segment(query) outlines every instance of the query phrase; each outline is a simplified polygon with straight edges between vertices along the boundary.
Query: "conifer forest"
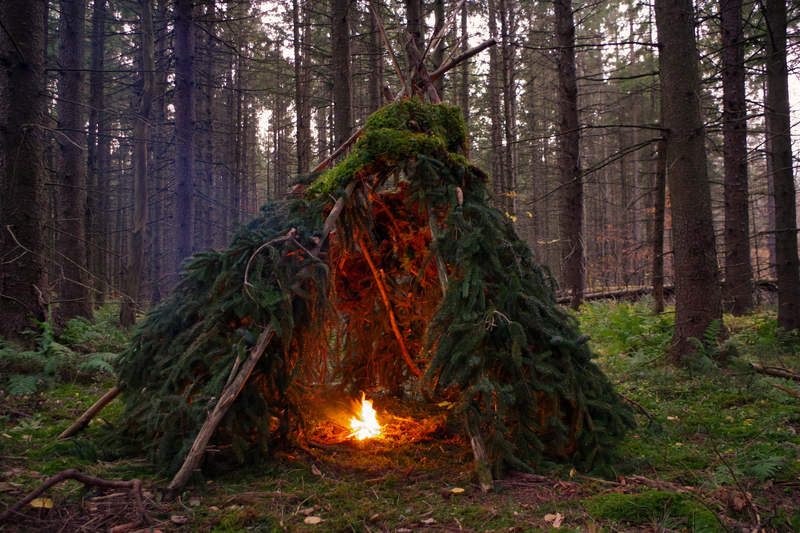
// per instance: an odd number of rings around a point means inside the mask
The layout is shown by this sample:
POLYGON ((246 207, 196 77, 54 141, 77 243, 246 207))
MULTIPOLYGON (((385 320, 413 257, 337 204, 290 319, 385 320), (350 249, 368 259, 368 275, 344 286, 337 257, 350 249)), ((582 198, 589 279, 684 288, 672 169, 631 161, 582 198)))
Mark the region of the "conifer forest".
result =
POLYGON ((783 0, 551 0, 0 0, 0 532, 112 531, 425 532, 464 531, 800 532, 800 261, 795 170, 800 118, 800 4, 783 0))

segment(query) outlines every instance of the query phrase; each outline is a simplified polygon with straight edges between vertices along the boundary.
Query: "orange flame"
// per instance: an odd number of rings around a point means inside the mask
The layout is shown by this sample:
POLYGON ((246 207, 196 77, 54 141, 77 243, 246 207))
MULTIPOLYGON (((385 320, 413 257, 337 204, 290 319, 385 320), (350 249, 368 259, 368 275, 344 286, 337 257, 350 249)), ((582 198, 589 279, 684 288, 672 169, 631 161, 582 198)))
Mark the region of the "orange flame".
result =
POLYGON ((366 394, 362 393, 361 409, 360 420, 357 415, 351 419, 350 424, 353 432, 350 436, 354 436, 359 440, 380 436, 381 432, 381 427, 376 418, 376 412, 373 408, 372 401, 364 399, 366 394))

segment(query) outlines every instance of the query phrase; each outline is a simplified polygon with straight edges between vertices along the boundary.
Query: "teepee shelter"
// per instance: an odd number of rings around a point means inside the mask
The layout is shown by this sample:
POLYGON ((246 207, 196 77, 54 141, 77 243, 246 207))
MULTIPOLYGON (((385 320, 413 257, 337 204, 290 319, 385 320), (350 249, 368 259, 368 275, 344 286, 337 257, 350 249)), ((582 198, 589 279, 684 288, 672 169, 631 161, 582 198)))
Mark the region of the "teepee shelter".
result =
POLYGON ((432 400, 446 396, 456 407, 472 440, 481 488, 490 489, 489 466, 496 477, 507 467, 527 471, 545 461, 564 460, 586 470, 606 460, 613 440, 634 424, 632 413, 596 365, 574 318, 556 304, 554 280, 535 260, 528 245, 516 235, 510 219, 487 202, 487 175, 466 159, 467 138, 459 107, 426 103, 417 97, 400 99, 371 116, 348 156, 332 169, 311 176, 290 197, 264 206, 258 218, 238 231, 226 250, 198 253, 186 266, 185 275, 169 299, 148 314, 130 349, 124 354, 120 378, 125 384, 125 427, 155 462, 178 474, 169 488, 180 491, 210 445, 225 446, 239 456, 267 452, 298 432, 303 419, 297 404, 308 384, 336 384, 356 392, 369 387, 410 388, 432 400))

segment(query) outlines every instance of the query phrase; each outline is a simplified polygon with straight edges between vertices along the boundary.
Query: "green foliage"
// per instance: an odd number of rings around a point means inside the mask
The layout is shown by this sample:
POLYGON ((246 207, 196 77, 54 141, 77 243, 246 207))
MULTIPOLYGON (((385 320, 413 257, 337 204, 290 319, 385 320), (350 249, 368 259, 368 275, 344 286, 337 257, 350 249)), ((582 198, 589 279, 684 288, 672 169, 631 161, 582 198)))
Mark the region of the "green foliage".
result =
POLYGON ((9 377, 7 386, 8 388, 8 393, 12 396, 22 396, 32 394, 37 392, 37 376, 29 376, 16 374, 9 377))
POLYGON ((0 338, 0 361, 11 370, 6 378, 0 378, 0 387, 6 387, 9 394, 18 396, 37 393, 42 385, 51 386, 65 379, 72 379, 77 371, 89 376, 97 376, 104 373, 111 374, 115 372, 115 365, 119 357, 119 348, 128 340, 113 323, 116 319, 110 310, 110 305, 98 312, 98 321, 94 324, 84 318, 70 320, 58 338, 52 323, 35 321, 39 329, 36 339, 36 349, 24 351, 0 338))
POLYGON ((622 494, 614 493, 604 494, 586 501, 586 510, 593 516, 638 525, 650 523, 660 524, 664 528, 684 528, 689 531, 702 532, 715 532, 724 530, 713 513, 688 495, 659 491, 648 491, 637 494, 622 494))

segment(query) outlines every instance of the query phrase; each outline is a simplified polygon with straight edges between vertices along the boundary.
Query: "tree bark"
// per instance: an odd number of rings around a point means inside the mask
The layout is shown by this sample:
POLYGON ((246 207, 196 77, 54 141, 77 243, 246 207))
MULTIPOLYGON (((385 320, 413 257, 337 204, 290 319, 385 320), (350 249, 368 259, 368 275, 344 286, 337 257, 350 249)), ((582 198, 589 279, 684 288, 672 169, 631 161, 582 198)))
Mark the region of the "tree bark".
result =
POLYGON ((575 29, 571 0, 555 0, 556 26, 556 37, 558 48, 558 98, 560 119, 559 132, 559 142, 560 156, 559 164, 562 188, 561 224, 562 258, 565 288, 571 292, 572 298, 571 307, 577 310, 582 303, 584 290, 583 201, 583 186, 581 172, 579 144, 580 140, 575 57, 575 29))
MULTIPOLYGON (((502 90, 500 64, 496 47, 490 48, 488 87, 487 85, 491 126, 490 139, 490 173, 495 205, 498 209, 510 215, 507 192, 505 187, 503 163, 504 163, 502 138, 503 134, 502 90)), ((497 5, 496 0, 488 0, 488 27, 491 38, 496 39, 498 35, 497 22, 497 5)))
POLYGON ((694 25, 694 13, 691 0, 656 0, 655 10, 660 50, 660 68, 664 127, 666 131, 667 176, 672 210, 676 299, 675 329, 671 352, 676 361, 697 350, 690 338, 702 339, 713 321, 722 319, 721 296, 711 206, 711 199, 705 148, 705 134, 700 103, 701 93, 694 25))
POLYGON ((334 108, 334 144, 338 146, 345 142, 350 136, 352 132, 351 77, 350 39, 348 19, 349 0, 331 0, 331 32, 332 68, 333 86, 332 93, 334 108))
POLYGON ((766 105, 768 131, 767 135, 771 143, 770 159, 772 163, 775 206, 775 234, 776 270, 779 289, 778 306, 778 326, 788 331, 800 329, 800 261, 798 257, 796 210, 796 190, 793 176, 791 138, 791 127, 788 82, 787 53, 787 19, 786 2, 782 0, 767 0, 765 5, 766 33, 766 72, 767 80, 766 105))
POLYGON ((720 0, 722 60, 723 111, 722 115, 725 205, 725 283, 729 304, 734 315, 741 316, 753 309, 752 272, 750 254, 749 225, 746 100, 745 85, 744 40, 742 28, 742 0, 720 0))
POLYGON ((654 309, 655 313, 662 313, 665 307, 664 282, 664 239, 666 204, 666 177, 667 173, 666 160, 666 140, 662 139, 658 141, 655 183, 654 213, 652 255, 652 278, 654 309))
POLYGON ((141 57, 143 77, 143 86, 139 109, 134 121, 134 150, 133 155, 134 177, 134 213, 128 266, 126 270, 126 298, 122 303, 120 315, 120 324, 126 327, 135 324, 135 312, 139 298, 140 282, 144 263, 145 247, 145 235, 148 218, 148 156, 147 145, 148 127, 155 90, 155 69, 153 15, 153 0, 141 0, 140 28, 141 42, 141 57))
POLYGON ((195 185, 194 181, 195 111, 195 38, 194 31, 193 0, 175 0, 174 8, 175 84, 175 127, 176 143, 174 211, 175 242, 174 273, 180 273, 182 268, 181 263, 193 253, 194 220, 194 201, 195 185))
POLYGON ((305 174, 309 172, 311 156, 311 81, 309 67, 308 48, 308 10, 313 6, 307 6, 306 1, 301 8, 300 0, 292 0, 293 12, 294 60, 295 88, 296 130, 297 154, 297 174, 305 174))
POLYGON ((512 217, 516 217, 517 175, 518 158, 517 151, 517 102, 515 72, 516 66, 516 55, 512 38, 515 29, 514 6, 505 0, 499 0, 501 27, 501 46, 502 68, 501 77, 502 81, 504 122, 503 171, 503 189, 506 196, 506 206, 508 214, 512 217))
POLYGON ((60 187, 58 193, 59 217, 59 252, 62 276, 59 293, 60 305, 59 310, 61 318, 92 317, 86 244, 85 222, 87 214, 87 179, 85 150, 87 145, 84 90, 85 0, 62 0, 60 4, 59 39, 58 120, 59 131, 56 137, 59 147, 60 162, 59 167, 60 187))
POLYGON ((89 189, 87 215, 85 224, 87 239, 91 244, 87 249, 87 262, 93 275, 90 285, 95 289, 92 295, 94 305, 99 306, 104 305, 107 288, 107 274, 105 266, 105 234, 107 226, 107 206, 102 193, 105 184, 101 178, 107 162, 106 154, 108 142, 103 134, 106 119, 105 104, 105 81, 104 68, 106 0, 93 1, 91 29, 91 71, 89 75, 89 111, 87 157, 87 183, 89 189))
POLYGON ((43 0, 4 0, 0 5, 0 19, 5 27, 0 32, 0 336, 30 346, 33 342, 32 337, 20 334, 33 326, 32 319, 44 322, 47 291, 44 261, 44 224, 45 208, 42 128, 45 120, 45 43, 47 2, 43 0))

